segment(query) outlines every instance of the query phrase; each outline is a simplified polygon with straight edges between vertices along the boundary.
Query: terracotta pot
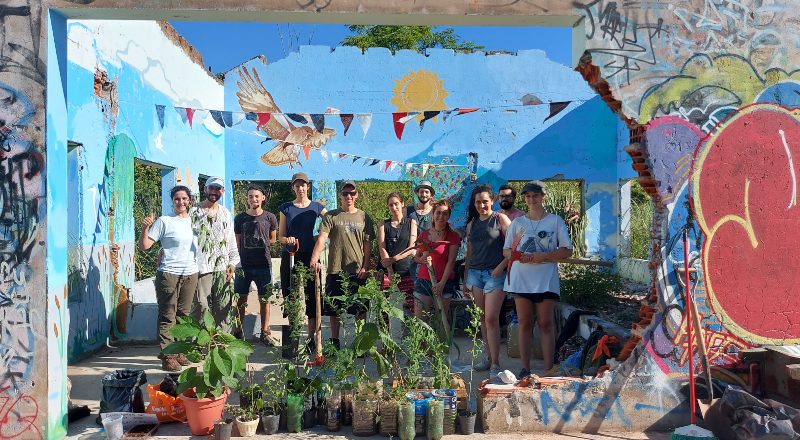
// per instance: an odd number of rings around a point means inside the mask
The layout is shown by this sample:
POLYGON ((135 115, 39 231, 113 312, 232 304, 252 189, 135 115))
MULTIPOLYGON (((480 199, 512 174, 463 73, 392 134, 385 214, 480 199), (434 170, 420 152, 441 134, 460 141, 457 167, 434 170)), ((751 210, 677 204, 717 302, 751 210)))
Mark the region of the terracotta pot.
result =
POLYGON ((191 431, 193 435, 210 435, 213 431, 214 423, 222 418, 223 409, 230 392, 227 388, 222 395, 216 398, 203 398, 199 399, 195 397, 195 391, 191 389, 180 395, 186 409, 187 420, 191 431))

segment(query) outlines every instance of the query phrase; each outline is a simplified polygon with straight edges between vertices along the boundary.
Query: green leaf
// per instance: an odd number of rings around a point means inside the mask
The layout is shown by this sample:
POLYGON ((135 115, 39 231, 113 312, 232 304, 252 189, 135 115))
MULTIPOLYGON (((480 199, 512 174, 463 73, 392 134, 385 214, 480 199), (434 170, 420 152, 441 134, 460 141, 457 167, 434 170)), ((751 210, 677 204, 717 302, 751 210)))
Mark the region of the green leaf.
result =
POLYGON ((216 335, 219 339, 221 341, 225 343, 226 344, 230 344, 238 340, 237 338, 232 335, 228 333, 223 331, 219 331, 216 335))
POLYGON ((216 323, 213 316, 209 310, 206 310, 203 316, 203 321, 205 329, 211 332, 216 328, 216 323))
POLYGON ((238 379, 232 376, 223 376, 222 378, 222 382, 230 388, 234 389, 238 387, 239 383, 238 379))
POLYGON ((244 356, 248 356, 253 353, 253 346, 249 342, 237 339, 233 339, 235 340, 228 344, 227 351, 232 354, 234 353, 240 354, 244 356))
POLYGON ((197 336, 200 330, 199 326, 192 323, 175 324, 170 330, 170 334, 177 340, 183 340, 193 338, 197 336))
POLYGON ((197 338, 197 344, 203 345, 207 345, 211 340, 211 336, 207 330, 203 329, 198 333, 197 338))
POLYGON ((181 383, 186 383, 190 382, 194 378, 197 373, 197 367, 191 367, 181 371, 183 372, 179 375, 178 382, 181 383))
MULTIPOLYGON (((204 363, 204 383, 210 387, 214 387, 220 382, 223 375, 221 373, 213 361, 209 360, 204 363)), ((211 356, 214 357, 214 351, 217 348, 213 348, 211 356)))
POLYGON ((356 336, 354 342, 354 346, 357 356, 360 356, 371 349, 375 344, 379 336, 379 330, 376 324, 372 323, 365 323, 360 331, 356 336))
POLYGON ((217 369, 218 369, 222 376, 227 376, 231 375, 232 365, 232 361, 228 353, 219 351, 216 347, 211 350, 211 359, 217 369))
POLYGON ((231 359, 231 369, 234 376, 241 373, 245 371, 247 362, 247 358, 243 355, 235 352, 229 352, 228 354, 231 359))
POLYGON ((162 354, 170 354, 187 353, 192 349, 194 345, 188 342, 177 341, 172 343, 167 346, 162 350, 162 354))

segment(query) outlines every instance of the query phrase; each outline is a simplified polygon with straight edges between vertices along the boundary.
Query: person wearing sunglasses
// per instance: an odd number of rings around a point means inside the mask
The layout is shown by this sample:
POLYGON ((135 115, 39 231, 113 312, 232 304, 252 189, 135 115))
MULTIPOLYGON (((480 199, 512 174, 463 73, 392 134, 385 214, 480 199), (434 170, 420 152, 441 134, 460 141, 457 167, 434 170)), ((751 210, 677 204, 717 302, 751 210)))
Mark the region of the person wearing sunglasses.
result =
MULTIPOLYGON (((330 240, 328 254, 327 274, 325 282, 325 295, 334 300, 342 296, 355 294, 359 286, 364 284, 370 269, 372 246, 372 240, 375 236, 375 229, 372 219, 362 210, 355 207, 359 192, 354 181, 348 180, 343 182, 339 193, 340 207, 329 212, 325 215, 319 229, 319 235, 311 256, 310 263, 312 270, 320 270, 321 266, 319 259, 325 245, 326 240, 330 240)), ((332 342, 338 349, 340 324, 337 310, 324 301, 323 314, 330 317, 332 342)), ((366 310, 365 306, 356 304, 347 308, 347 313, 356 316, 363 315, 366 310)))

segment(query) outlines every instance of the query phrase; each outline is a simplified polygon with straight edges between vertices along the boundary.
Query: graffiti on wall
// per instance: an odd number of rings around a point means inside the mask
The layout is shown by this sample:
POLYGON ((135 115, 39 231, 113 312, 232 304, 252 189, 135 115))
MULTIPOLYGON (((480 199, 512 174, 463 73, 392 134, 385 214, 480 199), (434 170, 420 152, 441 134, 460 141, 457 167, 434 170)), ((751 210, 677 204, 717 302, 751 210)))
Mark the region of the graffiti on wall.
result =
POLYGON ((249 113, 247 117, 253 119, 257 124, 257 130, 262 131, 275 143, 272 148, 261 156, 261 160, 268 165, 273 166, 298 163, 299 149, 304 149, 307 157, 309 149, 317 150, 336 134, 335 130, 324 127, 324 115, 315 115, 283 114, 263 84, 255 67, 250 70, 242 66, 239 70, 241 80, 237 84, 239 89, 236 93, 242 110, 249 113), (295 126, 289 119, 305 124, 314 123, 314 127, 306 125, 295 126))

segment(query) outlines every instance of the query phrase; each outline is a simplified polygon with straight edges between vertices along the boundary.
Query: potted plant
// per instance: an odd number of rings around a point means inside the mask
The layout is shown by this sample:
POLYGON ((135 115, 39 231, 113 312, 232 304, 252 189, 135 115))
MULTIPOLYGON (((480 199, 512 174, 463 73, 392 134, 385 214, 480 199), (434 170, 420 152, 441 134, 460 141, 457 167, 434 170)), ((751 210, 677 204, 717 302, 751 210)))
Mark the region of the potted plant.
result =
POLYGON ((243 407, 238 407, 238 414, 235 418, 235 421, 240 437, 250 437, 255 435, 259 424, 260 419, 259 415, 260 409, 260 404, 261 400, 259 399, 247 408, 243 407))
POLYGON ((472 403, 473 395, 473 375, 475 358, 483 353, 483 342, 478 336, 480 328, 482 310, 474 303, 467 307, 470 318, 469 324, 465 330, 472 343, 471 347, 469 351, 471 358, 471 367, 469 371, 469 380, 466 385, 467 387, 467 406, 466 410, 459 414, 458 419, 462 435, 472 435, 475 429, 476 413, 473 409, 472 403))
POLYGON ((261 389, 261 417, 264 433, 269 435, 274 434, 278 431, 282 407, 286 392, 286 381, 285 374, 281 374, 287 370, 280 368, 273 368, 265 373, 264 380, 261 389))
POLYGON ((193 435, 207 435, 211 433, 215 422, 220 419, 231 388, 238 386, 239 378, 244 374, 248 357, 254 349, 248 342, 240 340, 218 328, 210 312, 206 310, 201 323, 191 317, 180 317, 177 324, 170 331, 176 341, 164 348, 163 354, 184 354, 190 361, 200 363, 202 367, 191 367, 184 370, 178 378, 178 392, 185 405, 189 426, 193 435))

